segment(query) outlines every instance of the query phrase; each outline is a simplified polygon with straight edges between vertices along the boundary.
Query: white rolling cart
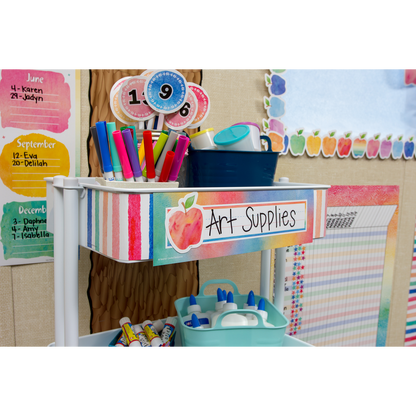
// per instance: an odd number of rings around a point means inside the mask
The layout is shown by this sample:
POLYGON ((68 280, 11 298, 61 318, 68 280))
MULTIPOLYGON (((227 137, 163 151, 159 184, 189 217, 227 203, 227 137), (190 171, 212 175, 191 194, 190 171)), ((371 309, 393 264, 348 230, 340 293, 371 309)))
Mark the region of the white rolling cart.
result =
MULTIPOLYGON (((78 306, 78 246, 80 245, 121 262, 131 262, 121 257, 117 258, 99 250, 93 250, 86 236, 87 220, 86 209, 88 189, 115 193, 128 196, 134 194, 144 196, 162 192, 230 192, 253 191, 308 190, 319 192, 322 198, 321 203, 317 204, 315 197, 314 218, 318 209, 322 218, 326 217, 326 190, 331 186, 290 183, 287 178, 282 178, 272 186, 261 187, 181 188, 114 188, 100 185, 94 178, 78 178, 57 176, 53 178, 45 178, 47 185, 47 231, 54 233, 54 260, 55 314, 55 342, 50 346, 107 346, 120 329, 116 329, 95 334, 79 337, 78 306)), ((286 247, 276 248, 276 266, 274 304, 283 313, 284 286, 285 276, 285 255, 286 247)), ((272 249, 261 251, 260 295, 268 299, 270 292, 270 272, 272 249)), ((310 345, 285 334, 283 346, 308 346, 310 345)), ((314 230, 314 238, 324 236, 325 221, 321 221, 320 230, 314 230)), ((151 261, 151 257, 147 259, 134 261, 151 261)), ((175 345, 180 345, 180 338, 175 345)), ((315 220, 313 226, 317 226, 315 220)))

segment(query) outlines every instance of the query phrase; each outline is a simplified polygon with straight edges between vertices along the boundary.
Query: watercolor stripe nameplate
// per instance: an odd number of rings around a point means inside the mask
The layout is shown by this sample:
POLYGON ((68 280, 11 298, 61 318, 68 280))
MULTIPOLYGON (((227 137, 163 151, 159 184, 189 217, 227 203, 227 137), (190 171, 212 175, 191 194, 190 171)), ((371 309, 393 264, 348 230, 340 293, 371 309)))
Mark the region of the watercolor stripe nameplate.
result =
POLYGON ((152 258, 153 211, 152 194, 130 194, 106 192, 99 190, 86 189, 86 208, 85 247, 91 249, 116 260, 126 261, 145 260, 152 258))

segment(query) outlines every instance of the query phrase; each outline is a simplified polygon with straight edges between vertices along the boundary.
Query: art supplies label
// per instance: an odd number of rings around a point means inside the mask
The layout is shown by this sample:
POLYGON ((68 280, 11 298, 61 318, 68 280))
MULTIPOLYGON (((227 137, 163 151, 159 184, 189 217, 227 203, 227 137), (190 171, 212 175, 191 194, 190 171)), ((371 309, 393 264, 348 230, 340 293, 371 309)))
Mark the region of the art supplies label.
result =
POLYGON ((4 259, 17 258, 28 259, 41 256, 53 257, 53 234, 46 231, 46 216, 47 214, 46 201, 33 201, 29 202, 14 202, 6 203, 3 207, 3 215, 1 221, 1 240, 3 247, 4 259))
MULTIPOLYGON (((209 319, 207 318, 198 318, 198 320, 201 326, 206 325, 210 326, 209 319)), ((184 321, 184 325, 190 327, 192 327, 192 320, 187 320, 189 321, 184 321)))
MULTIPOLYGON (((172 246, 179 252, 185 252, 190 250, 196 241, 195 247, 205 244, 259 237, 268 235, 285 234, 293 232, 306 231, 307 227, 306 219, 307 201, 278 202, 216 205, 203 207, 189 204, 190 208, 187 212, 181 209, 175 210, 167 209, 166 218, 167 247, 172 246)), ((197 197, 197 192, 185 197, 185 201, 197 197)), ((180 204, 187 203, 181 200, 180 204)))
POLYGON ((154 222, 153 260, 156 265, 236 254, 292 245, 295 241, 312 242, 313 232, 314 190, 302 191, 250 192, 195 192, 188 194, 166 194, 154 195, 154 216, 165 218, 163 231, 159 220, 154 222))

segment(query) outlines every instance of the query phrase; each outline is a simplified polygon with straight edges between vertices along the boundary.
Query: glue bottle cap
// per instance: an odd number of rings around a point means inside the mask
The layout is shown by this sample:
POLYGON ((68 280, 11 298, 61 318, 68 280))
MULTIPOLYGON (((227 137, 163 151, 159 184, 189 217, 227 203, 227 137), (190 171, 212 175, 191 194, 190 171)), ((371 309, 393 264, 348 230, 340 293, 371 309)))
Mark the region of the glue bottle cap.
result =
POLYGON ((265 303, 264 299, 260 299, 258 306, 258 310, 257 310, 261 315, 263 318, 263 319, 267 321, 268 315, 268 314, 265 310, 265 303))
POLYGON ((248 297, 248 302, 247 300, 248 306, 255 306, 254 292, 252 291, 250 291, 248 297))
POLYGON ((196 315, 194 314, 193 313, 191 319, 192 323, 192 327, 195 328, 201 327, 201 325, 196 315))
POLYGON ((189 315, 190 314, 196 312, 201 312, 201 307, 196 303, 196 299, 195 299, 194 295, 191 294, 190 297, 190 307, 189 305, 187 310, 189 315))
POLYGON ((217 300, 218 302, 223 301, 225 300, 223 294, 223 293, 219 287, 217 290, 217 300))
POLYGON ((230 291, 227 296, 227 303, 224 304, 223 309, 224 311, 233 309, 237 309, 237 304, 234 303, 233 295, 234 294, 230 291))

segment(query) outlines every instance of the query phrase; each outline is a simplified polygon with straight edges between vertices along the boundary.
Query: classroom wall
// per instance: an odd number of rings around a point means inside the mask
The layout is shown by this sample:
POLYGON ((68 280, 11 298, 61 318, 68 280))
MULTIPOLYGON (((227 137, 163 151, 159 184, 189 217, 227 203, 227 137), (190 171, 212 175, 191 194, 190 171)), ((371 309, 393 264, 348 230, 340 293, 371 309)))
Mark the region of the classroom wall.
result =
MULTIPOLYGON (((362 160, 319 157, 315 158, 286 156, 279 158, 275 179, 285 175, 293 182, 318 183, 336 185, 400 185, 400 197, 398 233, 387 343, 390 346, 402 346, 404 342, 408 291, 413 250, 414 229, 416 210, 416 193, 412 181, 416 173, 415 161, 395 160, 362 160)), ((0 267, 0 346, 44 346, 54 341, 53 262, 33 265, 0 267)), ((240 121, 251 121, 259 124, 266 115, 263 105, 263 97, 269 94, 264 84, 264 74, 269 70, 203 70, 202 86, 207 90, 211 100, 210 114, 201 129, 213 127, 216 132, 240 121)), ((235 281, 241 292, 246 293, 251 289, 259 294, 260 262, 260 252, 199 261, 201 284, 209 279, 225 277, 235 281)), ((89 334, 90 309, 87 296, 88 280, 91 264, 89 251, 81 247, 79 267, 79 303, 80 335, 89 334)), ((89 82, 89 70, 81 70, 81 176, 88 176, 88 158, 86 146, 89 125, 90 111, 88 98, 89 82)))

